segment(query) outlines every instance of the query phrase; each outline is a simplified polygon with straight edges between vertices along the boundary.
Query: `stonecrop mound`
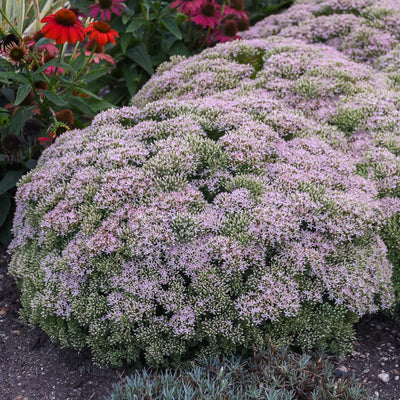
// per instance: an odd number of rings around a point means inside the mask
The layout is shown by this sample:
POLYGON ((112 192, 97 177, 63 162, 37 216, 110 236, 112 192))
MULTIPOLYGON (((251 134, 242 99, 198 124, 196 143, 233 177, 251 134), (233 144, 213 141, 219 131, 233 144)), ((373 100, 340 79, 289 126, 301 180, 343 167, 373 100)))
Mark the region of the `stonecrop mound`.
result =
POLYGON ((163 66, 133 100, 133 106, 100 113, 89 128, 65 133, 42 156, 36 169, 24 177, 18 187, 11 270, 21 284, 23 315, 63 345, 91 349, 98 362, 117 365, 141 360, 152 366, 179 365, 190 359, 223 353, 227 354, 269 343, 292 344, 306 348, 328 346, 335 351, 346 351, 352 338, 352 326, 359 316, 393 305, 392 268, 387 249, 394 239, 386 224, 393 221, 399 208, 399 100, 387 85, 385 77, 366 66, 356 64, 330 48, 282 39, 243 41, 219 45, 189 59, 176 58, 163 66))
POLYGON ((400 63, 400 5, 398 0, 295 0, 294 5, 287 10, 279 14, 270 16, 262 20, 249 30, 243 33, 242 37, 246 39, 265 38, 275 35, 305 40, 309 43, 322 43, 334 47, 356 61, 365 62, 383 71, 388 72, 390 78, 395 86, 400 87, 400 75, 398 67, 400 63))

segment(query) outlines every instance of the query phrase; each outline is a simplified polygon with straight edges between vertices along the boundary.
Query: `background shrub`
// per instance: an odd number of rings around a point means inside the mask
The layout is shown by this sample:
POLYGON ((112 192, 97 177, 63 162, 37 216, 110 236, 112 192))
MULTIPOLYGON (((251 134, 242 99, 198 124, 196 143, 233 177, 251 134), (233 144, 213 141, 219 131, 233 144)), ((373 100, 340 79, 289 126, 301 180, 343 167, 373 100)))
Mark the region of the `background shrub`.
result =
POLYGON ((144 361, 150 365, 179 365, 191 359, 223 353, 228 354, 265 343, 270 336, 274 344, 292 344, 306 348, 328 346, 339 353, 349 349, 353 324, 361 314, 389 308, 393 302, 392 269, 380 234, 400 206, 394 195, 398 192, 398 155, 399 104, 395 93, 388 88, 384 76, 375 73, 371 68, 353 63, 333 49, 280 39, 235 42, 218 46, 188 60, 176 59, 164 66, 133 100, 134 106, 100 113, 89 128, 65 133, 42 155, 37 168, 22 179, 18 189, 11 269, 21 285, 24 317, 33 324, 37 323, 55 340, 77 348, 90 347, 97 361, 116 365, 144 361))

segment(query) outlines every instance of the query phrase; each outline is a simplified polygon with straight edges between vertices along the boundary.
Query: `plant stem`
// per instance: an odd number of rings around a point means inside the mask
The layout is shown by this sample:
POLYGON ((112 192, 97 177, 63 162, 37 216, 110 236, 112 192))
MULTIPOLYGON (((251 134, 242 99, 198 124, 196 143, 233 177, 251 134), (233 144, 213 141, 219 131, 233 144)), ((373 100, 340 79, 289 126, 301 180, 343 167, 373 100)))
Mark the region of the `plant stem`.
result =
POLYGON ((65 44, 64 42, 61 46, 60 52, 59 53, 57 65, 54 72, 48 89, 52 91, 53 87, 53 86, 55 83, 57 74, 59 67, 59 65, 61 62, 64 50, 64 46, 65 44))
MULTIPOLYGON (((3 9, 0 8, 0 12, 2 16, 6 21, 9 25, 14 33, 16 34, 19 39, 21 43, 24 43, 24 40, 22 36, 9 19, 8 17, 3 10, 3 9)), ((40 64, 35 54, 28 48, 28 50, 27 48, 29 54, 32 58, 38 68, 40 65, 40 64)), ((45 81, 49 81, 48 80, 45 74, 43 72, 42 75, 44 77, 45 81)))
POLYGON ((36 87, 29 69, 29 65, 24 61, 23 63, 26 70, 28 79, 30 83, 34 96, 35 100, 39 107, 41 115, 42 115, 43 108, 43 104, 37 91, 36 87))
MULTIPOLYGON (((75 77, 72 82, 73 84, 77 82, 82 74, 85 70, 93 56, 97 48, 97 44, 96 42, 91 52, 82 68, 78 71, 75 77)), ((64 94, 69 92, 67 91, 71 91, 71 93, 74 89, 73 87, 71 88, 66 88, 62 90, 59 94, 64 94)))
POLYGON ((206 36, 201 46, 201 49, 203 49, 207 42, 211 32, 211 27, 209 26, 207 31, 206 36))
POLYGON ((76 52, 80 43, 81 42, 77 41, 72 54, 71 56, 68 64, 70 65, 74 59, 76 52))

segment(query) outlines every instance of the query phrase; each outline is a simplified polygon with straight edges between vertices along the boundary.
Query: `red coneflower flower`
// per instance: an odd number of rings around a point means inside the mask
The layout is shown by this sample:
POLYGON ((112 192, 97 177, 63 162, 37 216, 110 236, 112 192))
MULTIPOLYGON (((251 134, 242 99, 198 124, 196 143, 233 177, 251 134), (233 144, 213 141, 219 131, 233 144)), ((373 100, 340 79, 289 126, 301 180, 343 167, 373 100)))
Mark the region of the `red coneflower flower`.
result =
POLYGON ((200 7, 200 12, 191 19, 195 24, 200 25, 204 28, 210 27, 212 29, 220 25, 220 20, 222 16, 219 11, 220 5, 214 2, 214 0, 203 0, 200 7))
POLYGON ((90 33, 89 40, 96 40, 97 44, 101 46, 111 42, 116 45, 115 37, 119 37, 118 33, 113 29, 111 29, 109 24, 105 22, 101 21, 97 21, 91 23, 86 29, 86 33, 90 33))
POLYGON ((45 37, 55 40, 57 45, 62 44, 67 42, 71 44, 84 39, 85 35, 85 31, 82 23, 78 19, 75 13, 68 9, 62 9, 57 12, 43 18, 41 22, 45 22, 47 23, 41 30, 45 37))
POLYGON ((23 44, 21 45, 15 43, 8 45, 5 49, 5 51, 8 61, 15 65, 19 65, 22 61, 25 61, 25 58, 28 53, 27 50, 23 44))
POLYGON ((244 0, 232 0, 230 6, 226 6, 224 10, 224 16, 234 15, 240 18, 247 18, 247 13, 244 9, 245 3, 244 5, 244 0))
POLYGON ((111 20, 111 12, 117 15, 121 15, 121 11, 125 8, 125 4, 123 4, 125 0, 97 0, 97 2, 87 8, 91 10, 89 16, 96 18, 100 12, 100 18, 102 22, 104 19, 111 20))
POLYGON ((195 15, 199 10, 201 5, 202 0, 176 0, 169 6, 172 8, 177 8, 178 6, 178 11, 183 13, 189 16, 195 15))

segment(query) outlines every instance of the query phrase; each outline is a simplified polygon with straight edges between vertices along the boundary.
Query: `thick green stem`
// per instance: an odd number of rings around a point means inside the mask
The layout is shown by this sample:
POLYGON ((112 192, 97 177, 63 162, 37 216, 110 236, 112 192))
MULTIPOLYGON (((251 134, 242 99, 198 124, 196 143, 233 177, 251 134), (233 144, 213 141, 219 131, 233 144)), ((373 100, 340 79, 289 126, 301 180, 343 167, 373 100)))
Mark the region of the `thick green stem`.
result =
POLYGON ((37 103, 40 110, 41 115, 42 115, 43 109, 43 103, 42 103, 34 82, 32 76, 30 72, 29 67, 26 62, 23 62, 24 66, 26 70, 28 79, 30 83, 34 96, 36 103, 37 103))
POLYGON ((71 56, 68 64, 70 65, 73 61, 79 45, 80 43, 81 42, 77 41, 72 54, 71 56))
POLYGON ((53 90, 53 87, 56 81, 57 73, 59 69, 59 64, 60 64, 63 57, 64 47, 64 42, 61 46, 60 52, 59 53, 57 65, 53 74, 51 80, 49 87, 49 90, 53 90))

